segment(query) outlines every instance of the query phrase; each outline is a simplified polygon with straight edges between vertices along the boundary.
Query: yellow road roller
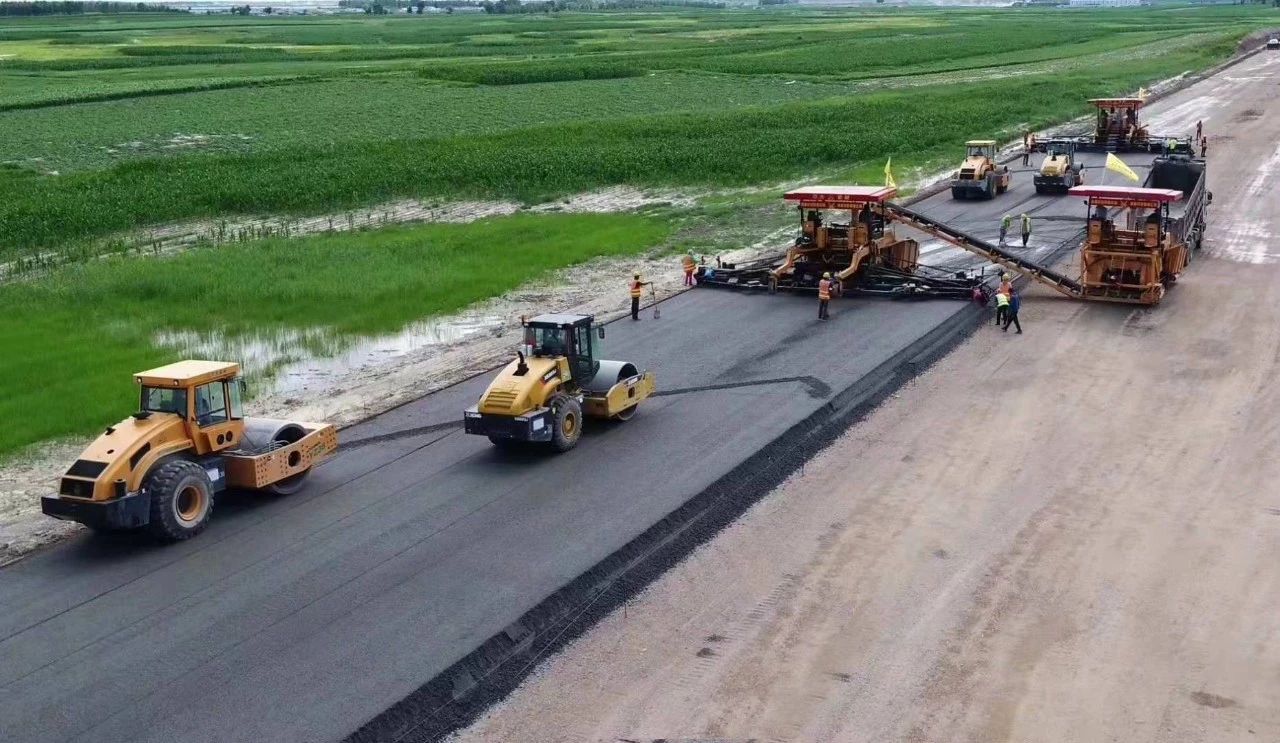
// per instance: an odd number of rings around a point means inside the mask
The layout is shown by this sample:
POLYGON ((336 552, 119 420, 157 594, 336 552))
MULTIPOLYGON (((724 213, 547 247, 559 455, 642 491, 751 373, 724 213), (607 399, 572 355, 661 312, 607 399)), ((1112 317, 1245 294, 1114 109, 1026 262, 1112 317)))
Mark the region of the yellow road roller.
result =
POLYGON ((313 467, 333 454, 339 442, 333 425, 243 417, 243 384, 238 363, 188 360, 138 373, 134 377, 140 389, 139 409, 127 419, 106 429, 64 473, 57 495, 43 495, 41 508, 46 515, 63 520, 73 520, 100 531, 144 528, 162 541, 183 541, 203 531, 211 518, 215 495, 229 488, 290 494, 300 489, 313 467))
POLYGON ((655 392, 654 374, 625 361, 600 360, 595 357, 595 340, 604 340, 604 325, 594 325, 593 316, 568 314, 544 314, 524 321, 524 343, 515 360, 508 364, 487 388, 477 404, 464 412, 465 433, 486 436, 498 447, 535 443, 561 453, 577 445, 585 417, 627 420, 634 415, 640 403, 655 392))

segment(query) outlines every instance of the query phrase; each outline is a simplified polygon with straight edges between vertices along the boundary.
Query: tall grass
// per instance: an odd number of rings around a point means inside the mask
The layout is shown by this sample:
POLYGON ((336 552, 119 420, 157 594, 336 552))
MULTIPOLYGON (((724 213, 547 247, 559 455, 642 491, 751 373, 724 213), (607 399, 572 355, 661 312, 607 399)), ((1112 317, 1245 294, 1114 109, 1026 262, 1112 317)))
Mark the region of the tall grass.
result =
POLYGON ((125 416, 133 404, 131 373, 176 359, 178 351, 154 346, 158 332, 184 330, 236 334, 324 328, 347 336, 393 332, 414 319, 452 312, 484 298, 493 297, 553 270, 600 256, 635 254, 666 241, 671 227, 661 219, 632 215, 520 215, 464 225, 431 225, 293 239, 280 239, 195 250, 171 258, 110 260, 66 268, 40 281, 0 286, 0 347, 12 350, 0 356, 0 454, 52 437, 86 432, 125 416))
POLYGON ((28 250, 164 221, 228 213, 303 212, 348 207, 403 195, 502 196, 533 201, 609 184, 662 185, 733 184, 762 182, 827 166, 903 156, 916 151, 958 145, 966 139, 1028 123, 1043 123, 1081 114, 1085 98, 1130 91, 1159 77, 1200 67, 1221 56, 1229 40, 1155 57, 1114 69, 1022 77, 994 83, 936 87, 725 113, 671 115, 532 128, 482 136, 315 146, 254 155, 219 155, 133 162, 103 170, 0 185, 0 244, 28 250))

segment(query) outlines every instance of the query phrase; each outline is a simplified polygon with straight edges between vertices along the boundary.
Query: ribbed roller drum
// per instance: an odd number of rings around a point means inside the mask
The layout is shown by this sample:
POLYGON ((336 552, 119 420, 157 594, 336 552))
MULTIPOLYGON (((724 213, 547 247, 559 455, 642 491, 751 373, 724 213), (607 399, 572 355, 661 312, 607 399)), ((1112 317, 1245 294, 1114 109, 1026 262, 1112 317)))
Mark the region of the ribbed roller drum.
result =
MULTIPOLYGON (((299 441, 306 436, 307 432, 303 427, 294 422, 274 419, 245 418, 244 448, 254 453, 260 453, 299 441)), ((309 469, 268 486, 265 490, 280 495, 290 495, 301 489, 307 477, 311 473, 309 469)))

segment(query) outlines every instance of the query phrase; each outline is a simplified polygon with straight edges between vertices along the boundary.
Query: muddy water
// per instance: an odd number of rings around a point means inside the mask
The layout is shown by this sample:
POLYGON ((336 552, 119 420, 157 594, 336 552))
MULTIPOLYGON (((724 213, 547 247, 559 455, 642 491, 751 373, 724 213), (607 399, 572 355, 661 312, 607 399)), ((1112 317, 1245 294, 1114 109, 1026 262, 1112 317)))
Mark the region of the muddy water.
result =
POLYGON ((186 358, 222 358, 239 360, 257 395, 294 396, 303 393, 313 394, 337 388, 352 376, 409 355, 427 353, 435 346, 441 350, 481 334, 497 334, 513 322, 503 315, 465 314, 416 322, 393 334, 351 338, 323 328, 302 330, 280 329, 243 335, 229 335, 221 333, 165 332, 154 338, 157 345, 175 348, 186 358))

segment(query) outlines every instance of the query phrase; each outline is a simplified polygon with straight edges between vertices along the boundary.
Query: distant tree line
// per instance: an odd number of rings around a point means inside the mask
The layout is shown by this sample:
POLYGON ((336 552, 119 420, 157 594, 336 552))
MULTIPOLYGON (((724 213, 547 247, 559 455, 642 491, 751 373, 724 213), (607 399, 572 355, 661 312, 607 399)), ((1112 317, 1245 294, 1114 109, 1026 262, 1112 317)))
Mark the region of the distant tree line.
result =
POLYGON ((116 14, 121 13, 155 13, 160 12, 185 13, 185 10, 158 5, 143 3, 101 2, 82 2, 78 1, 52 2, 48 1, 20 2, 0 2, 0 16, 76 15, 90 13, 116 14))

